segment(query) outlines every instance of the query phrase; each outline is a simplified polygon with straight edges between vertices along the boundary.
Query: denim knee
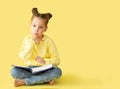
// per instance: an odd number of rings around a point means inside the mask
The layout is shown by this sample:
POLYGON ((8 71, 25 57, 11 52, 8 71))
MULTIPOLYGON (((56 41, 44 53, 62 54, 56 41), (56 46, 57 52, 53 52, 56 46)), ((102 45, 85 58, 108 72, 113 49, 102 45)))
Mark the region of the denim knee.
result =
POLYGON ((11 71, 11 73, 12 77, 16 79, 17 78, 18 79, 22 79, 27 78, 32 76, 33 75, 29 72, 28 72, 25 70, 19 68, 13 67, 11 71))
POLYGON ((61 69, 57 67, 56 66, 53 70, 54 73, 56 78, 57 78, 61 77, 62 73, 61 69))
POLYGON ((17 78, 17 70, 14 66, 11 70, 11 72, 10 72, 12 77, 15 78, 17 78))

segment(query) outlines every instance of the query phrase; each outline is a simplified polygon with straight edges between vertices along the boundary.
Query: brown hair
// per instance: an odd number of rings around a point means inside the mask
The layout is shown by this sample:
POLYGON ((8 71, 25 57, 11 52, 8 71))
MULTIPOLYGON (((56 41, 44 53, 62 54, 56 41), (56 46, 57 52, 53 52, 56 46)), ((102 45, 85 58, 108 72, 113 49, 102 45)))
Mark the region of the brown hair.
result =
POLYGON ((46 20, 46 25, 47 25, 49 21, 52 16, 52 14, 50 13, 39 13, 37 8, 33 8, 32 10, 32 14, 33 14, 31 18, 31 22, 32 21, 34 17, 39 17, 46 20))

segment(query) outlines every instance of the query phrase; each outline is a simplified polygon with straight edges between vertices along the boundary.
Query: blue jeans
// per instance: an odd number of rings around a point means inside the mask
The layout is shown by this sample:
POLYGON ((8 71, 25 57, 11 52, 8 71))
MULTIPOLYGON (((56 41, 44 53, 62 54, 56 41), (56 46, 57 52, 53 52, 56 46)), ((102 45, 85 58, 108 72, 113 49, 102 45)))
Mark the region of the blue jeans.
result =
POLYGON ((11 74, 13 78, 18 79, 24 79, 26 84, 26 85, 30 85, 41 84, 48 82, 52 80, 58 79, 62 74, 62 72, 60 68, 56 67, 53 68, 45 71, 41 73, 33 74, 30 72, 26 71, 26 70, 14 67, 13 67, 11 71, 11 74))

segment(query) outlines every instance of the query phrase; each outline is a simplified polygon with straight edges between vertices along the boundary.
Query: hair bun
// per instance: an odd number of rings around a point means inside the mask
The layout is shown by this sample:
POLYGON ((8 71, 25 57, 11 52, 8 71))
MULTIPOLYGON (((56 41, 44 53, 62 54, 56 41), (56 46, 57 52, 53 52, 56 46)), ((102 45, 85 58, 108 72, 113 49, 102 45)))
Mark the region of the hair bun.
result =
POLYGON ((46 14, 49 20, 52 16, 52 14, 51 13, 46 13, 46 14))
POLYGON ((37 15, 39 13, 37 8, 33 8, 32 10, 32 14, 37 15))

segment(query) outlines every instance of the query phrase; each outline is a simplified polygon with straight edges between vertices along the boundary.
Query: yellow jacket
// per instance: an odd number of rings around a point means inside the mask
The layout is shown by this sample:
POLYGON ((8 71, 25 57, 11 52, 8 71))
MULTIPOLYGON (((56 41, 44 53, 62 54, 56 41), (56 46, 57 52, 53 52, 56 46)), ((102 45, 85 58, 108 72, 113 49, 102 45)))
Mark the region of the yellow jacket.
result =
POLYGON ((24 59, 25 64, 27 65, 31 65, 35 66, 33 65, 37 66, 42 65, 36 61, 35 60, 36 57, 38 56, 42 57, 45 61, 46 64, 53 64, 57 66, 60 62, 60 59, 58 54, 57 49, 52 39, 51 40, 48 36, 44 35, 44 36, 40 42, 41 43, 37 44, 33 41, 33 39, 31 35, 29 35, 24 38, 22 46, 19 52, 19 56, 23 61, 24 59))

